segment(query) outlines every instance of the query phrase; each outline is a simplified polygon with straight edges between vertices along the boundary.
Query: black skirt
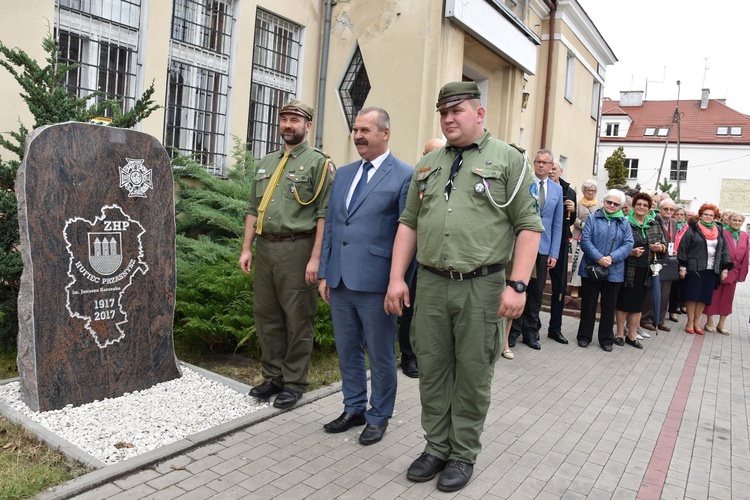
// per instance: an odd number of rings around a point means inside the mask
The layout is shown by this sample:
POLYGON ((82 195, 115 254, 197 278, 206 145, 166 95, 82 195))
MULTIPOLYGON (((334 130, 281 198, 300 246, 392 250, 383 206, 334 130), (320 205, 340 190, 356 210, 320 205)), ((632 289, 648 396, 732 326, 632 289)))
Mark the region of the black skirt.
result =
POLYGON ((632 287, 621 286, 619 292, 616 304, 616 310, 632 313, 642 312, 643 310, 647 294, 646 280, 650 273, 648 267, 636 267, 634 281, 632 287))

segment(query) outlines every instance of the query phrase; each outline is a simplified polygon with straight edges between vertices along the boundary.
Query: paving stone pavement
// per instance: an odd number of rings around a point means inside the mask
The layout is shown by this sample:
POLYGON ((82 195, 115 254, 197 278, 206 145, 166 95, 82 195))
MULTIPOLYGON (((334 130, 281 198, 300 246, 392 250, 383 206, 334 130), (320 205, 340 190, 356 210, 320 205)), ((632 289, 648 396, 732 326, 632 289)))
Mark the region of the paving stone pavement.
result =
MULTIPOLYGON (((204 498, 417 499, 431 498, 506 499, 750 499, 750 327, 750 285, 740 283, 728 326, 732 334, 689 335, 684 332, 685 316, 677 323, 667 322, 673 331, 644 340, 644 350, 616 346, 611 354, 601 350, 595 342, 585 350, 576 345, 577 318, 564 318, 563 333, 572 343, 563 346, 542 335, 542 351, 534 351, 518 343, 514 360, 498 359, 495 372, 492 401, 473 478, 465 489, 451 494, 438 491, 434 482, 413 483, 406 479, 405 469, 423 451, 418 382, 400 374, 396 411, 382 442, 366 447, 357 443, 361 426, 341 434, 326 434, 321 427, 343 411, 340 391, 313 401, 171 458, 119 478, 74 497, 79 499, 204 498)), ((68 498, 88 480, 84 476, 46 492, 42 498, 68 498)), ((547 313, 541 315, 546 333, 547 313)))

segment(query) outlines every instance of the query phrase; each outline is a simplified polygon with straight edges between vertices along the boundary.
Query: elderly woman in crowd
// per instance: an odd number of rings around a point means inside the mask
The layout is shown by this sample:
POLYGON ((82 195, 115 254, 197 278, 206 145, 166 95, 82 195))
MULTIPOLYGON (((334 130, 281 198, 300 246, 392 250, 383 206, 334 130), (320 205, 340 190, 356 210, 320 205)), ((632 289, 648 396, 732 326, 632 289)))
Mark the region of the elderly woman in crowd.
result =
POLYGON ((572 230, 572 244, 573 266, 571 270, 571 297, 576 298, 579 294, 578 290, 581 285, 581 279, 578 273, 582 256, 579 248, 579 244, 583 228, 588 216, 592 214, 603 206, 596 198, 597 190, 597 184, 595 180, 589 179, 583 183, 582 187, 583 193, 583 197, 578 201, 576 209, 576 218, 572 230))
POLYGON ((680 240, 677 255, 680 267, 679 276, 685 280, 685 297, 688 316, 686 326, 686 332, 690 334, 704 334, 699 322, 705 306, 712 304, 713 292, 720 282, 726 279, 729 270, 733 267, 721 226, 714 221, 720 212, 714 204, 703 204, 699 209, 697 222, 690 222, 687 230, 680 240))
MULTIPOLYGON (((669 303, 669 319, 674 322, 678 322, 677 314, 682 314, 687 312, 684 299, 684 280, 678 280, 671 288, 669 303)), ((674 244, 674 252, 676 253, 682 236, 688 227, 687 222, 687 215, 684 205, 677 204, 673 218, 677 226, 677 232, 674 244)))
POLYGON ((614 340, 615 344, 622 346, 626 343, 638 349, 644 348, 637 338, 637 331, 647 295, 647 282, 650 278, 649 264, 653 254, 661 255, 667 252, 667 246, 663 243, 664 237, 660 225, 649 219, 652 205, 652 199, 648 194, 641 192, 634 195, 632 199, 632 209, 627 218, 632 233, 633 247, 625 263, 624 281, 617 299, 616 306, 617 333, 614 340), (627 323, 628 335, 625 339, 625 329, 627 323))
POLYGON ((577 337, 579 347, 586 348, 592 341, 597 305, 601 295, 600 319, 598 333, 599 345, 606 351, 612 351, 614 340, 613 329, 615 310, 615 305, 620 287, 625 278, 624 262, 633 248, 633 235, 628 222, 623 215, 621 208, 625 200, 625 195, 621 191, 612 189, 604 197, 603 208, 598 210, 588 217, 583 226, 580 244, 583 253, 578 273, 581 278, 581 312, 577 337), (594 280, 589 277, 586 271, 587 266, 597 264, 608 269, 608 276, 603 280, 594 280))
MULTIPOLYGON (((668 307, 668 303, 672 287, 673 281, 665 279, 664 273, 662 273, 660 281, 660 301, 658 314, 654 309, 653 304, 653 292, 650 287, 648 290, 643 312, 641 319, 641 327, 647 330, 654 331, 657 329, 668 332, 671 330, 664 322, 668 307)), ((652 221, 651 225, 658 225, 661 227, 663 239, 660 241, 667 247, 667 255, 674 258, 676 255, 675 239, 677 234, 677 224, 673 219, 673 215, 676 208, 675 202, 668 198, 659 201, 659 211, 652 221)))
POLYGON ((748 260, 750 248, 750 238, 747 232, 741 231, 745 218, 742 213, 734 211, 728 211, 728 226, 724 227, 723 231, 730 259, 733 265, 727 276, 713 293, 711 304, 706 306, 703 312, 708 317, 704 330, 713 333, 717 331, 725 335, 731 334, 725 327, 726 318, 732 313, 732 306, 736 287, 738 282, 744 282, 748 273, 748 260), (720 315, 718 325, 714 328, 713 315, 720 315))

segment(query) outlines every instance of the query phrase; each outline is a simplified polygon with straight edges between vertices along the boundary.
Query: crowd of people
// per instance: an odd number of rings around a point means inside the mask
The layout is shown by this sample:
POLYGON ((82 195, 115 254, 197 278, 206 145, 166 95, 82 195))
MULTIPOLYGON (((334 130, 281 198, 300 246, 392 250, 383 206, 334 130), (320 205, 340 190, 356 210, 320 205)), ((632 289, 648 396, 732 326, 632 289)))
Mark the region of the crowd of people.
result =
POLYGON ((563 167, 548 148, 536 152, 531 169, 521 149, 492 137, 484 127, 485 110, 476 82, 450 82, 441 88, 436 105, 444 140, 430 140, 415 168, 395 157, 390 151, 391 121, 386 110, 374 106, 361 109, 355 120, 351 137, 360 158, 336 170, 329 156, 306 142, 315 110, 293 98, 279 110, 279 131, 285 146, 261 159, 250 191, 239 266, 254 278, 254 319, 260 341, 263 382, 249 390, 252 397, 272 401, 276 409, 294 408, 306 389, 318 295, 330 306, 342 380, 343 413, 323 426, 323 432, 340 433, 364 425, 358 443, 367 446, 382 440, 393 415, 397 388, 396 342, 400 343, 402 372, 419 380, 425 449, 406 471, 408 480, 424 483, 438 476, 437 489, 452 492, 468 484, 481 446, 480 440, 491 397, 491 384, 499 355, 512 360, 517 339, 532 349, 540 350, 541 306, 547 275, 552 281, 551 313, 546 336, 558 343, 569 344, 560 329, 568 283, 568 258, 572 258, 571 295, 582 301, 577 343, 582 348, 590 345, 599 309, 598 342, 605 351, 627 344, 640 349, 649 331, 670 331, 664 320, 685 312, 687 333, 727 332, 726 323, 737 282, 745 281, 748 269, 748 234, 740 230, 745 217, 730 211, 721 224, 716 206, 705 203, 694 219, 665 195, 640 192, 630 198, 620 190, 609 190, 599 203, 594 179, 582 184, 582 198, 562 177, 563 167), (703 329, 699 326, 702 313, 709 315, 703 329))

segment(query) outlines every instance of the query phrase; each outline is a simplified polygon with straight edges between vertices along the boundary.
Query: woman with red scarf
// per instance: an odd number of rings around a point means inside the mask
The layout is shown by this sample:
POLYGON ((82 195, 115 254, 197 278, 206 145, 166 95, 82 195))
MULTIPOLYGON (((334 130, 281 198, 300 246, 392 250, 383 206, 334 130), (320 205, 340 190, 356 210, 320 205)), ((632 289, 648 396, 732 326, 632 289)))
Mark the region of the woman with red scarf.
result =
POLYGON ((740 231, 745 218, 742 213, 734 211, 725 211, 728 215, 728 225, 725 225, 723 231, 728 250, 729 256, 733 264, 733 269, 729 271, 727 278, 723 280, 718 289, 714 291, 711 305, 707 306, 704 310, 707 320, 704 330, 714 333, 717 331, 722 334, 729 335, 729 331, 725 326, 726 319, 732 312, 732 308, 735 291, 738 282, 744 282, 748 274, 748 255, 750 244, 748 232, 740 231), (714 326, 713 315, 720 315, 718 326, 714 326))
POLYGON ((686 280, 685 295, 687 314, 686 332, 690 334, 696 333, 701 335, 705 332, 700 327, 700 321, 705 305, 712 303, 713 291, 728 276, 728 270, 733 268, 721 226, 716 223, 715 219, 719 213, 718 207, 712 204, 703 204, 700 208, 698 214, 699 218, 698 222, 691 222, 680 243, 677 256, 680 268, 680 278, 686 280))

